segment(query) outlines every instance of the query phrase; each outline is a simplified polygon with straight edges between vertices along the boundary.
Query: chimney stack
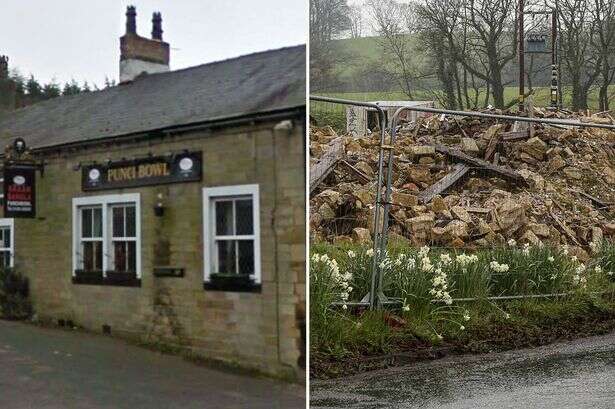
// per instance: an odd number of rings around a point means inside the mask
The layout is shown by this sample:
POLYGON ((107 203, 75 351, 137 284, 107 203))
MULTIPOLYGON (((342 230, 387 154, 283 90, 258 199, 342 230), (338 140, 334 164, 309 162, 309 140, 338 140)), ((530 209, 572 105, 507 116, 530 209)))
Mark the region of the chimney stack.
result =
POLYGON ((127 7, 126 18, 126 34, 135 34, 136 36, 136 10, 135 6, 129 6, 127 7))
POLYGON ((140 75, 157 73, 169 71, 170 45, 162 40, 162 18, 161 13, 157 12, 153 14, 153 18, 152 39, 145 38, 138 35, 136 31, 136 8, 133 6, 128 6, 126 14, 126 34, 120 38, 120 47, 121 51, 120 62, 120 83, 130 82, 140 75))
POLYGON ((152 22, 153 26, 152 33, 152 39, 160 41, 162 41, 163 30, 162 29, 162 17, 160 12, 154 12, 153 15, 152 22))

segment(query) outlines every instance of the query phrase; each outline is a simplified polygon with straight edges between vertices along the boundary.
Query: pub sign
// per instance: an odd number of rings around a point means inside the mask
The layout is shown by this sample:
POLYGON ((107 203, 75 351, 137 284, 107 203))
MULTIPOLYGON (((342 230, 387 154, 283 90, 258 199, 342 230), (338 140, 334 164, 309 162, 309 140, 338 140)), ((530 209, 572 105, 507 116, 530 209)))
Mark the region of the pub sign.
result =
POLYGON ((92 164, 82 168, 82 190, 88 191, 145 186, 196 181, 200 181, 202 174, 202 157, 201 152, 184 152, 184 153, 166 156, 150 157, 129 160, 111 161, 104 164, 92 164))
POLYGON ((34 218, 36 214, 35 175, 35 168, 26 166, 8 166, 4 168, 4 217, 11 218, 34 218))

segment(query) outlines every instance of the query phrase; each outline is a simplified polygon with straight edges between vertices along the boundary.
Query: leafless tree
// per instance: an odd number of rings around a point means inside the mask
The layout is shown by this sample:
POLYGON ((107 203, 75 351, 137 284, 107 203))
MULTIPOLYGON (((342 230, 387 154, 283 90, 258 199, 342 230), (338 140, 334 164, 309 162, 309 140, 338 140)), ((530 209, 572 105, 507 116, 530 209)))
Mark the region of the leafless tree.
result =
POLYGON ((615 81, 615 2, 612 0, 592 0, 591 16, 595 24, 595 34, 592 38, 593 44, 597 54, 601 56, 600 60, 601 64, 599 68, 600 73, 599 96, 599 109, 602 111, 608 111, 610 106, 609 87, 615 81))
POLYGON ((592 0, 560 0, 558 17, 560 26, 561 56, 564 67, 564 74, 572 89, 572 108, 576 110, 588 108, 588 95, 591 88, 595 83, 600 73, 603 60, 603 56, 595 52, 596 21, 592 17, 592 0))
POLYGON ((362 37, 364 24, 363 17, 363 11, 361 5, 356 4, 349 6, 349 29, 351 38, 358 38, 362 37))
POLYGON ((310 76, 312 89, 317 90, 329 89, 332 85, 336 64, 344 60, 344 53, 336 47, 334 40, 339 37, 341 33, 348 30, 350 22, 348 17, 349 13, 349 9, 346 0, 310 0, 310 76))
POLYGON ((374 29, 380 36, 379 43, 383 50, 385 55, 392 63, 400 86, 403 91, 410 99, 414 99, 415 82, 418 78, 417 67, 420 63, 417 54, 413 54, 409 36, 415 29, 415 18, 412 5, 398 2, 394 0, 367 0, 366 4, 371 15, 374 25, 374 29))

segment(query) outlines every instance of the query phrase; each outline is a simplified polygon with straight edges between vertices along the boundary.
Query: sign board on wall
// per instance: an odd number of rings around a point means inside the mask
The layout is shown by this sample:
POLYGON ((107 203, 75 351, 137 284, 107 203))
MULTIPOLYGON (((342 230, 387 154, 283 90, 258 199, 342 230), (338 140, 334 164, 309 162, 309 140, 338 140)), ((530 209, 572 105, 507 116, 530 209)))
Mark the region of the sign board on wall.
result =
POLYGON ((31 167, 10 166, 4 168, 4 217, 11 218, 34 218, 36 214, 35 178, 35 168, 31 167))
POLYGON ((200 181, 202 174, 202 157, 201 152, 188 152, 169 156, 149 157, 130 160, 125 160, 89 165, 82 168, 82 190, 87 191, 145 186, 196 181, 200 181))

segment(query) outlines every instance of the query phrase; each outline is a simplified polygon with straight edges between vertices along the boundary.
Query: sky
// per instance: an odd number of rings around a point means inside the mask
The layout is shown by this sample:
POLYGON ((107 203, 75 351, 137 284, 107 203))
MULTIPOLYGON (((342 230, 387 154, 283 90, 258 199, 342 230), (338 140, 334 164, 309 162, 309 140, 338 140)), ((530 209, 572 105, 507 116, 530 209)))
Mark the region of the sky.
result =
POLYGON ((127 5, 135 5, 137 10, 137 31, 139 35, 150 38, 152 12, 161 11, 163 20, 164 40, 171 45, 170 69, 179 69, 259 51, 306 43, 308 27, 307 0, 243 0, 221 1, 189 0, 1 0, 0 55, 9 55, 9 68, 18 68, 22 75, 33 74, 42 84, 54 80, 62 84, 73 79, 81 83, 85 81, 102 86, 106 77, 117 80, 119 76, 119 37, 125 33, 125 13, 127 5))

